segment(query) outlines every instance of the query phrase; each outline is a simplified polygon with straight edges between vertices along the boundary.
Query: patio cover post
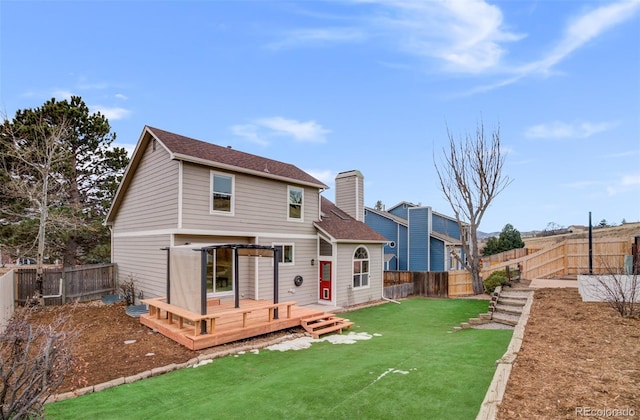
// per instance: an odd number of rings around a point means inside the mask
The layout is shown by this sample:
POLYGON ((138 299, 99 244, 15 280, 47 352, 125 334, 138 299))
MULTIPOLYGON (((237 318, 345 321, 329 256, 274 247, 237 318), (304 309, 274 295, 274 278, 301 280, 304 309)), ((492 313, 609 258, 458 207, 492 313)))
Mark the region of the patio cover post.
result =
POLYGON ((170 295, 170 249, 169 247, 161 248, 161 250, 163 250, 167 251, 167 259, 166 278, 166 295, 167 303, 171 304, 170 295))
MULTIPOLYGON (((273 249, 274 261, 274 274, 273 272, 274 280, 274 304, 278 304, 278 270, 279 260, 278 255, 279 251, 278 247, 273 249)), ((274 319, 278 319, 278 307, 274 308, 274 319)))
MULTIPOLYGON (((200 291, 201 299, 201 315, 206 315, 207 311, 207 262, 208 250, 201 247, 201 287, 200 291)), ((201 322, 201 333, 206 335, 206 322, 201 322)))
POLYGON ((239 308, 240 304, 239 281, 239 265, 238 246, 232 247, 233 251, 234 263, 234 268, 233 272, 234 276, 235 301, 235 308, 239 308))

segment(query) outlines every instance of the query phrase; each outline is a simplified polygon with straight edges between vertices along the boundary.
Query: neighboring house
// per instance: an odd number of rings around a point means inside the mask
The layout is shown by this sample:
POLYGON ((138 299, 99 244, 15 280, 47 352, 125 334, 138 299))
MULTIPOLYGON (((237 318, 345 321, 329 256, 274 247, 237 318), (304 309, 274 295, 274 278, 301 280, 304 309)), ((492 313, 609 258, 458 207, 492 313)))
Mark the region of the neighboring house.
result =
MULTIPOLYGON (((278 295, 281 300, 295 300, 300 305, 320 303, 337 306, 351 305, 381 298, 383 285, 383 246, 388 240, 350 214, 348 209, 342 210, 321 195, 328 186, 293 165, 196 140, 147 126, 142 133, 105 222, 111 229, 112 261, 117 264, 119 281, 133 280, 146 298, 165 296, 167 285, 167 249, 197 248, 208 245, 252 244, 279 248, 278 295)), ((234 271, 238 270, 240 295, 245 299, 269 299, 274 296, 273 258, 242 259, 235 268, 231 249, 221 247, 212 252, 207 262, 207 296, 232 299, 234 292, 234 271)), ((355 195, 348 200, 362 207, 362 201, 355 195)))
POLYGON ((463 255, 460 229, 456 219, 433 211, 431 207, 418 205, 407 202, 402 202, 387 210, 377 210, 367 207, 364 211, 366 224, 389 239, 389 243, 385 247, 385 270, 414 271, 442 271, 457 270, 462 268, 461 264, 452 254, 463 255))

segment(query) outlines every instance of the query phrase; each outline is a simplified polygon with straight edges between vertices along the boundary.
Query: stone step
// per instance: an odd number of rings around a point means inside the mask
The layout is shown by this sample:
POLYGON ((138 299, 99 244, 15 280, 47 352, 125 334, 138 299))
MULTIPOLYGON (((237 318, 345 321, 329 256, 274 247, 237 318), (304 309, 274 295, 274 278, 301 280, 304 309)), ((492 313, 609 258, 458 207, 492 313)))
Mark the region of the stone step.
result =
POLYGON ((501 305, 499 304, 495 306, 494 314, 497 313, 503 313, 517 315, 517 316, 521 315, 523 308, 524 307, 519 306, 501 305))
POLYGON ((519 317, 503 313, 494 313, 493 316, 492 320, 495 322, 500 323, 507 325, 516 326, 519 320, 519 317))
POLYGON ((488 322, 489 321, 478 318, 470 318, 469 317, 468 322, 470 325, 480 325, 488 322))
POLYGON ((452 329, 454 332, 462 330, 462 327, 458 326, 453 327, 452 329))
POLYGON ((462 329, 466 329, 471 328, 471 324, 467 322, 462 322, 460 326, 462 329))
POLYGON ((492 316, 493 315, 489 312, 487 313, 485 313, 479 314, 478 318, 482 319, 480 320, 490 321, 492 316))
POLYGON ((521 307, 525 306, 526 302, 526 299, 522 299, 504 298, 503 300, 502 295, 498 301, 497 300, 497 305, 513 306, 517 306, 521 307))
POLYGON ((503 291, 500 295, 500 297, 509 298, 523 299, 527 299, 530 293, 531 292, 517 291, 513 290, 515 291, 503 291))

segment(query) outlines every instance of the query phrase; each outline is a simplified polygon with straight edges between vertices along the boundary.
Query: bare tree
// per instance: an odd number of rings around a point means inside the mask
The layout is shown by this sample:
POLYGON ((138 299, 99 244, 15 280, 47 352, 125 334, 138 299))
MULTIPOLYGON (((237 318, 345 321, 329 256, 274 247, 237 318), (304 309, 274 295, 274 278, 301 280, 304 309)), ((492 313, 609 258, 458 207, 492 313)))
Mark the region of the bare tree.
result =
POLYGON ((22 203, 20 207, 22 215, 29 213, 38 219, 38 232, 33 245, 37 247, 36 262, 38 289, 38 293, 42 294, 42 288, 43 268, 47 230, 52 206, 61 204, 56 199, 56 195, 64 181, 59 174, 60 167, 65 164, 69 156, 68 151, 65 147, 64 139, 69 129, 68 125, 64 121, 52 123, 45 118, 40 117, 36 122, 30 125, 12 123, 5 119, 0 134, 0 143, 3 154, 1 161, 1 168, 4 172, 3 193, 22 203))
POLYGON ((6 328, 0 335, 0 419, 17 419, 41 417, 43 413, 43 405, 47 398, 54 394, 65 378, 72 371, 75 360, 71 351, 73 340, 79 335, 75 332, 64 332, 63 328, 68 321, 68 317, 60 316, 50 325, 32 324, 30 320, 34 307, 19 308, 10 320, 6 328))
POLYGON ((502 173, 505 157, 500 148, 500 135, 499 126, 492 132, 490 140, 485 137, 484 125, 481 121, 476 130, 475 138, 467 133, 458 143, 447 127, 447 132, 449 140, 449 149, 443 148, 443 159, 439 165, 433 161, 439 178, 441 189, 445 197, 450 204, 460 228, 464 257, 456 253, 454 255, 470 273, 472 277, 474 294, 483 293, 484 289, 480 275, 480 254, 478 248, 477 230, 488 207, 495 197, 509 185, 511 181, 502 173))
POLYGON ((631 273, 624 273, 620 267, 616 267, 611 263, 611 259, 604 256, 600 256, 600 264, 604 269, 605 274, 586 275, 580 280, 584 285, 581 292, 584 301, 594 301, 605 302, 622 316, 631 318, 640 316, 640 280, 637 273, 632 270, 631 273))

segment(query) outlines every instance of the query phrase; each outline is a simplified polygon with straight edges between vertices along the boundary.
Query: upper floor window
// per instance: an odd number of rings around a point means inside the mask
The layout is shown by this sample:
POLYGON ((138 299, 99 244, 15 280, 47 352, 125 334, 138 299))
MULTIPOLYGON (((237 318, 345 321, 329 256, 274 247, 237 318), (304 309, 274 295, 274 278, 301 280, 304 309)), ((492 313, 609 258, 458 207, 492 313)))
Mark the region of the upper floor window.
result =
POLYGON ((369 285, 369 259, 368 252, 366 248, 361 246, 357 248, 354 254, 353 261, 353 288, 368 287, 369 285))
POLYGON ((234 202, 233 192, 234 186, 234 176, 220 173, 212 172, 211 177, 212 190, 211 203, 211 212, 220 212, 233 214, 234 202))
POLYGON ((278 260, 280 264, 294 264, 294 244, 273 244, 274 248, 278 249, 278 260))
POLYGON ((301 221, 303 220, 304 208, 303 202, 304 200, 304 190, 298 187, 288 186, 288 219, 301 221))

